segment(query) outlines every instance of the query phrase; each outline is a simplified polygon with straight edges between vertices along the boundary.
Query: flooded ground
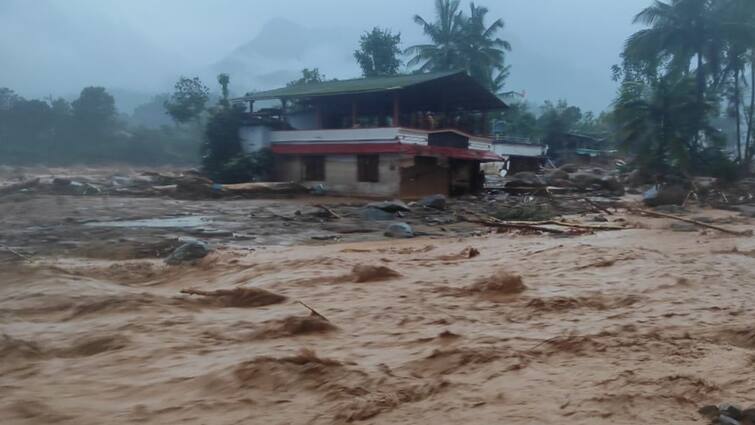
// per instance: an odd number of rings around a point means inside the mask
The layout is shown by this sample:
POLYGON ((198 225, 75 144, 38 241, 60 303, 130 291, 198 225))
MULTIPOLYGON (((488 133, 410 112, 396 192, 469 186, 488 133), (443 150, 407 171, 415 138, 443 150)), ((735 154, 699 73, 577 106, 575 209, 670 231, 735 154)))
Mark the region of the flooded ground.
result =
MULTIPOLYGON (((386 240, 380 231, 338 234, 343 238, 325 243, 311 237, 334 234, 328 222, 278 219, 271 216, 296 217, 316 203, 343 203, 347 200, 308 200, 180 201, 169 199, 32 196, 0 199, 2 244, 29 258, 0 253, 0 418, 11 424, 97 424, 106 423, 203 424, 459 423, 704 424, 696 411, 701 405, 725 402, 755 405, 755 312, 755 239, 698 228, 672 228, 672 221, 618 213, 610 219, 631 229, 573 236, 491 232, 465 223, 449 233, 428 224, 424 236, 406 240, 386 240), (168 266, 161 261, 180 238, 208 239, 215 250, 196 265, 168 266)), ((728 211, 694 210, 686 214, 738 230, 751 229, 755 220, 728 211)))

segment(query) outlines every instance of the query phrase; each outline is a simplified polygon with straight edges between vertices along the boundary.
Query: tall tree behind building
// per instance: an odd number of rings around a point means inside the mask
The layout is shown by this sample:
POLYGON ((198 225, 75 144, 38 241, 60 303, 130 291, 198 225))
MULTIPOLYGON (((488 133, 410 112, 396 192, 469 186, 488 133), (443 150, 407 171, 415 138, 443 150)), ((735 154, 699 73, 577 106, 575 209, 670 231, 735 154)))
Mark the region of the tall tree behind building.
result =
POLYGON ((174 87, 174 92, 169 99, 165 101, 164 105, 169 115, 178 123, 185 123, 198 120, 201 115, 205 110, 209 97, 209 89, 196 77, 192 79, 181 77, 174 87))
POLYGON ((399 56, 401 53, 399 46, 401 42, 401 34, 393 34, 389 29, 384 30, 376 27, 369 32, 365 32, 360 39, 360 48, 354 52, 354 56, 362 70, 363 76, 368 77, 393 75, 397 74, 401 63, 399 56))
POLYGON ((435 0, 436 17, 434 21, 430 21, 418 15, 414 17, 415 23, 421 26, 425 35, 430 39, 430 43, 411 46, 404 52, 412 57, 407 64, 412 67, 416 66, 420 72, 457 70, 462 69, 491 90, 498 92, 502 89, 509 71, 505 63, 506 52, 511 50, 511 44, 497 36, 504 28, 503 19, 497 19, 488 25, 486 19, 489 12, 487 8, 470 3, 470 16, 465 15, 460 9, 460 0, 435 0))

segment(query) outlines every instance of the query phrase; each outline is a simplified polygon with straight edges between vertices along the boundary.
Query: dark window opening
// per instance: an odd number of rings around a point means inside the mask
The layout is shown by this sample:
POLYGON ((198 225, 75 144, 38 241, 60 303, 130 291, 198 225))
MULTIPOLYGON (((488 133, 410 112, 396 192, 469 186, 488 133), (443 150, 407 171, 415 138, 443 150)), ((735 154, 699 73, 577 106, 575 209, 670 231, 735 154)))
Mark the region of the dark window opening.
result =
POLYGON ((304 174, 304 181, 325 181, 325 158, 322 156, 308 156, 303 158, 304 174))
POLYGON ((357 166, 358 182, 379 182, 379 155, 357 155, 357 166))

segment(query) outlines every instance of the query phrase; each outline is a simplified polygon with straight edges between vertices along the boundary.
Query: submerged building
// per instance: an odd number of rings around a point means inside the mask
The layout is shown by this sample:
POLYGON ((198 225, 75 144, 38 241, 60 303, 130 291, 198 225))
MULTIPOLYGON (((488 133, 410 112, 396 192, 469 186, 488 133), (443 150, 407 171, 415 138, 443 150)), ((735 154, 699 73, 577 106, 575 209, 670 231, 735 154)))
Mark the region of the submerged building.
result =
POLYGON ((327 191, 348 195, 410 198, 439 193, 453 196, 477 191, 483 185, 484 177, 480 171, 480 163, 502 161, 494 149, 488 113, 506 108, 506 104, 464 72, 446 72, 357 79, 305 84, 249 94, 233 101, 246 104, 249 112, 247 124, 241 129, 241 138, 246 152, 269 147, 275 155, 275 180, 292 181, 311 186, 322 185, 327 191), (273 100, 277 101, 274 107, 259 107, 273 100))

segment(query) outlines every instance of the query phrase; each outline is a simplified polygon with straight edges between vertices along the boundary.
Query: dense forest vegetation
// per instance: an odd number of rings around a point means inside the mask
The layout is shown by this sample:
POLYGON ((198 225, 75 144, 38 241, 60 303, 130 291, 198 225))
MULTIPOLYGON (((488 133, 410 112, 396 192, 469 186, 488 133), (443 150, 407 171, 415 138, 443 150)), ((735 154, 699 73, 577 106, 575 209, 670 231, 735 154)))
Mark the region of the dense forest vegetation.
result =
MULTIPOLYGON (((195 163, 197 159, 197 141, 201 133, 199 123, 189 125, 140 126, 130 123, 129 117, 118 114, 113 97, 102 87, 85 87, 78 98, 70 102, 62 98, 52 99, 25 99, 6 88, 0 88, 0 162, 8 164, 42 164, 59 165, 83 163, 107 163, 118 162, 150 165, 195 163)), ((134 112, 144 114, 146 109, 154 106, 149 104, 134 112)), ((145 114, 152 117, 157 115, 145 114)))
MULTIPOLYGON (((510 69, 506 54, 517 47, 499 37, 505 26, 503 19, 488 19, 489 9, 471 2, 465 9, 459 0, 435 0, 435 17, 413 16, 425 36, 425 43, 401 48, 401 34, 377 27, 367 31, 355 43, 354 59, 366 77, 392 75, 404 72, 427 72, 463 69, 485 86, 504 97, 511 107, 495 117, 503 134, 558 146, 565 134, 576 133, 594 136, 628 153, 635 166, 656 172, 697 173, 734 177, 750 169, 755 152, 755 5, 752 0, 675 0, 655 1, 633 18, 640 29, 628 38, 619 63, 610 71, 620 86, 613 108, 597 116, 561 100, 534 106, 504 89, 510 69)), ((0 89, 0 157, 4 163, 132 162, 141 164, 190 163, 202 160, 206 168, 241 180, 252 177, 239 170, 250 168, 259 176, 265 162, 242 154, 234 129, 240 125, 242 115, 228 102, 230 77, 222 73, 218 78, 219 95, 215 95, 197 78, 180 78, 171 94, 156 96, 153 101, 138 108, 130 117, 119 115, 112 96, 102 87, 85 87, 77 99, 25 99, 6 88, 0 89), (167 113, 173 122, 154 118, 167 113)), ((326 80, 317 68, 303 70, 301 77, 288 85, 306 84, 326 80)))

